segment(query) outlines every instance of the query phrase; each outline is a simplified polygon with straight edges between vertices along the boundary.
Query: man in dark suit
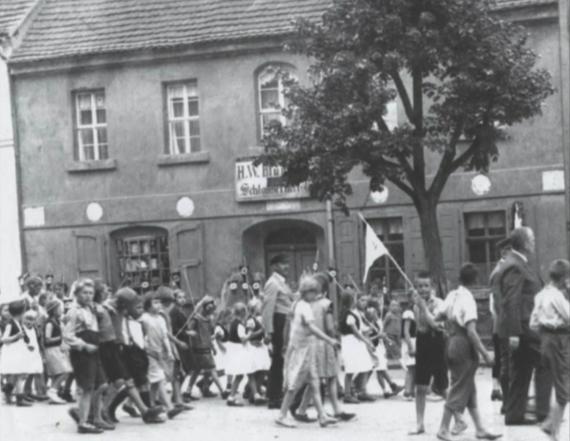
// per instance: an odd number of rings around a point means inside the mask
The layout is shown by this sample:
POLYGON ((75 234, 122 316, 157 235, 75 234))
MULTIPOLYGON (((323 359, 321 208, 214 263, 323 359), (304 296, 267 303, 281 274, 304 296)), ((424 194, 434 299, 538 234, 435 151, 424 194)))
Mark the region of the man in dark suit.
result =
POLYGON ((284 360, 283 355, 285 344, 285 331, 288 319, 294 299, 294 295, 286 280, 289 272, 289 261, 287 255, 279 254, 271 259, 270 263, 273 273, 267 281, 264 288, 265 296, 262 307, 262 320, 266 336, 266 340, 271 346, 271 365, 268 377, 268 406, 271 410, 280 408, 283 391, 283 378, 284 360))
POLYGON ((535 371, 536 413, 538 420, 544 419, 548 413, 550 393, 550 384, 546 370, 541 366, 540 347, 540 340, 538 335, 530 329, 529 324, 534 304, 534 297, 540 290, 543 284, 538 274, 529 264, 529 257, 534 253, 535 241, 533 232, 528 226, 514 229, 510 237, 511 251, 507 253, 503 263, 494 278, 497 284, 497 300, 498 304, 497 331, 500 343, 501 361, 501 381, 505 395, 504 400, 505 424, 510 425, 534 424, 536 421, 525 416, 528 398, 528 391, 533 372, 535 371))

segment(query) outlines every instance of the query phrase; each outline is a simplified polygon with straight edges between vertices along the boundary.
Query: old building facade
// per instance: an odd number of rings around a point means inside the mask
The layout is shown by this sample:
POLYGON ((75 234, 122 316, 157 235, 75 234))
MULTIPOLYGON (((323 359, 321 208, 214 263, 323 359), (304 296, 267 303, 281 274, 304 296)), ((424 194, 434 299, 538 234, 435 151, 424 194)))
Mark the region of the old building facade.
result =
MULTIPOLYGON (((196 296, 218 292, 231 270, 246 261, 251 270, 268 273, 268 258, 281 251, 291 255, 292 280, 316 261, 326 267, 330 261, 325 204, 308 198, 306 188, 285 188, 280 185, 279 170, 253 166, 251 158, 259 154, 264 121, 281 117, 272 104, 282 102, 282 78, 274 73, 285 71, 302 82, 307 80, 308 59, 281 51, 283 36, 290 30, 290 20, 299 14, 317 18, 327 1, 309 0, 185 2, 173 15, 163 1, 148 1, 136 11, 127 2, 61 0, 44 4, 10 64, 17 126, 24 261, 28 270, 43 273, 52 272, 68 281, 78 276, 101 276, 116 286, 129 277, 137 287, 144 281, 168 281, 173 271, 182 273, 182 282, 196 296)), ((538 247, 535 264, 540 271, 553 259, 567 254, 564 195, 562 102, 559 92, 546 101, 543 116, 508 130, 509 138, 501 147, 502 155, 488 177, 492 188, 482 196, 488 182, 472 173, 458 173, 451 178, 438 209, 446 263, 452 281, 462 261, 473 260, 486 275, 499 256, 495 245, 520 220, 536 230, 538 247)), ((361 210, 409 274, 424 267, 419 221, 411 202, 395 188, 371 198, 366 180, 356 172, 351 176, 355 194, 350 198, 351 216, 333 212, 335 262, 341 281, 360 280, 363 272, 362 226, 356 213, 361 210)), ((539 65, 549 70, 558 91, 569 75, 561 71, 560 51, 569 49, 560 38, 558 1, 503 1, 498 12, 529 27, 531 47, 541 55, 539 65)), ((378 261, 371 278, 393 290, 403 286, 397 272, 387 261, 378 261)), ((397 124, 398 103, 390 112, 397 124)))

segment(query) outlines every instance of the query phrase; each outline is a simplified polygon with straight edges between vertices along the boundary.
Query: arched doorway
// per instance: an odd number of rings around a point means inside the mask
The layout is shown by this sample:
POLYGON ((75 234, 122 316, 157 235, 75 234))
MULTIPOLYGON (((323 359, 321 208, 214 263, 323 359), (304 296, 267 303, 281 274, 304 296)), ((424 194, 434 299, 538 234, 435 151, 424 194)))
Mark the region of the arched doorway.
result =
POLYGON ((304 270, 311 269, 316 261, 321 269, 326 261, 326 256, 323 252, 325 245, 323 228, 316 224, 306 221, 291 219, 274 219, 276 220, 265 221, 254 225, 245 230, 243 234, 243 241, 244 253, 251 270, 264 272, 268 278, 271 272, 269 262, 276 254, 286 254, 289 258, 290 264, 289 283, 295 286, 304 270))
POLYGON ((265 244, 266 268, 270 273, 270 267, 269 263, 273 257, 279 254, 284 254, 289 257, 290 267, 290 273, 289 275, 290 283, 296 283, 299 279, 303 271, 311 269, 316 260, 318 260, 316 238, 314 232, 298 227, 286 227, 272 232, 266 237, 265 244))

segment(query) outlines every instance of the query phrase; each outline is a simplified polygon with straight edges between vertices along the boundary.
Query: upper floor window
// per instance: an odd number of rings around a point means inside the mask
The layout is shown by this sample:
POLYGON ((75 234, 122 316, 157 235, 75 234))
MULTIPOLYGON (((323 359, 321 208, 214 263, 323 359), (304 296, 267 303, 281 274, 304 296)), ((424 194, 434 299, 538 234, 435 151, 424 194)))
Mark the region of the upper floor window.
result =
POLYGON ((75 93, 76 121, 76 144, 77 148, 76 157, 79 161, 102 160, 108 159, 107 121, 106 116, 105 92, 101 90, 83 91, 75 93))
POLYGON ((507 236, 506 217, 505 211, 491 211, 489 212, 477 212, 465 214, 466 237, 467 244, 468 260, 477 266, 479 271, 479 283, 485 285, 492 270, 501 257, 501 249, 497 244, 507 236))
MULTIPOLYGON (((384 244, 394 259, 397 261, 401 268, 404 268, 405 261, 404 256, 404 239, 402 218, 370 219, 370 224, 374 229, 377 235, 384 244)), ((405 282, 391 259, 386 256, 382 256, 375 262, 370 271, 369 284, 375 284, 381 288, 385 286, 390 290, 405 288, 405 282)))
POLYGON ((259 118, 260 138, 263 138, 269 125, 273 122, 277 122, 284 126, 287 124, 287 118, 283 115, 282 111, 288 107, 289 103, 285 95, 286 86, 288 81, 293 81, 296 79, 295 70, 292 66, 284 64, 270 64, 265 67, 259 72, 257 77, 259 118))
POLYGON ((180 83, 168 84, 167 89, 168 127, 168 154, 175 155, 189 153, 193 153, 201 151, 200 127, 199 118, 199 101, 197 81, 194 80, 180 83))

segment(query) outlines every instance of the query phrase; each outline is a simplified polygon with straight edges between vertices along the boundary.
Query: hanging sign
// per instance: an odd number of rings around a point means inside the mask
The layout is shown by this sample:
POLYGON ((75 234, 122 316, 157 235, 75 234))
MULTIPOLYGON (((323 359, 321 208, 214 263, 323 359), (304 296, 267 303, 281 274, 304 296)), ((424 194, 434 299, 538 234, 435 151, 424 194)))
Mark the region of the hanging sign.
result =
POLYGON ((257 201, 306 198, 310 196, 309 187, 308 183, 303 183, 296 186, 289 186, 285 185, 283 177, 284 169, 279 166, 254 165, 255 158, 249 158, 236 160, 235 173, 235 181, 236 197, 237 201, 257 201))

